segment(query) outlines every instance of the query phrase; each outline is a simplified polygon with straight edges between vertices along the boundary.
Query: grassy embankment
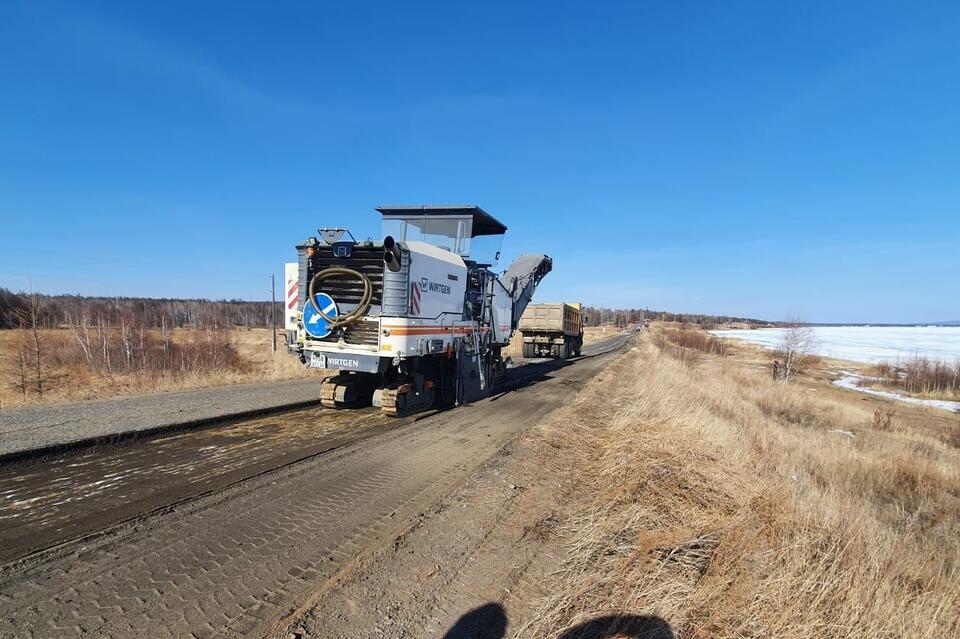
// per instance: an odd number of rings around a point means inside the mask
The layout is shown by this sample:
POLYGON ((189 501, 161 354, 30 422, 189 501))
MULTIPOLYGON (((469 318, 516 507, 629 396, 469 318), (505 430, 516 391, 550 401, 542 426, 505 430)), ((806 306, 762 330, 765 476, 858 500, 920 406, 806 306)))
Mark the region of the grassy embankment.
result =
POLYGON ((767 370, 737 355, 688 357, 656 328, 535 435, 538 457, 567 482, 569 493, 559 531, 568 549, 566 564, 554 579, 536 621, 521 631, 520 636, 541 637, 602 613, 623 612, 660 616, 670 623, 678 637, 946 637, 960 634, 960 422, 955 415, 912 406, 898 407, 885 419, 876 419, 881 401, 834 388, 816 375, 803 375, 794 383, 774 382, 767 370))

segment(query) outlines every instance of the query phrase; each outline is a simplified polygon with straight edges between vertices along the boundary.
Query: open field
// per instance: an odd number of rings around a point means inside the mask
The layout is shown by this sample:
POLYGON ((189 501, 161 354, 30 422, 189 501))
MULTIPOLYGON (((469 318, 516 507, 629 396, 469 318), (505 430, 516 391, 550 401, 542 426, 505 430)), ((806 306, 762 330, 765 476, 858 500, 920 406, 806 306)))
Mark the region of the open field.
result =
MULTIPOLYGON (((271 352, 271 329, 253 328, 216 331, 177 329, 169 331, 169 351, 175 355, 166 365, 160 365, 163 349, 160 331, 146 331, 143 350, 127 349, 118 330, 109 338, 110 350, 95 348, 88 359, 73 332, 67 329, 44 329, 40 331, 43 349, 42 364, 43 394, 37 393, 32 357, 28 363, 24 393, 17 365, 17 356, 21 341, 30 337, 17 330, 0 330, 0 407, 22 406, 40 402, 62 402, 134 394, 192 389, 229 384, 297 378, 317 373, 305 369, 296 358, 286 353, 282 337, 278 336, 278 352, 271 352), (114 359, 108 366, 104 358, 105 352, 114 359)), ((139 340, 133 338, 133 346, 139 346, 139 340)), ((90 342, 99 347, 95 336, 90 342)))

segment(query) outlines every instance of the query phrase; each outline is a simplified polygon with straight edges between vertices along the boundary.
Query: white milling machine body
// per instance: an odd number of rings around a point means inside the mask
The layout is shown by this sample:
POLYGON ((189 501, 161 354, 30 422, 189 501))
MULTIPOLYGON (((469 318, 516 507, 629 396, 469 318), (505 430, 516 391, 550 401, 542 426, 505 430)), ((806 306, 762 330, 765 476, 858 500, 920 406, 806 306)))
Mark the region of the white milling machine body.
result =
POLYGON ((321 382, 321 399, 324 406, 342 408, 374 404, 390 415, 401 416, 432 408, 435 404, 452 405, 470 402, 493 392, 506 374, 501 348, 508 343, 537 285, 552 268, 552 259, 539 253, 520 256, 503 275, 492 271, 507 227, 477 206, 380 206, 385 234, 383 242, 356 242, 346 229, 319 229, 320 238, 312 237, 297 247, 299 258, 297 269, 299 294, 296 314, 288 312, 288 346, 307 366, 336 371, 321 382))

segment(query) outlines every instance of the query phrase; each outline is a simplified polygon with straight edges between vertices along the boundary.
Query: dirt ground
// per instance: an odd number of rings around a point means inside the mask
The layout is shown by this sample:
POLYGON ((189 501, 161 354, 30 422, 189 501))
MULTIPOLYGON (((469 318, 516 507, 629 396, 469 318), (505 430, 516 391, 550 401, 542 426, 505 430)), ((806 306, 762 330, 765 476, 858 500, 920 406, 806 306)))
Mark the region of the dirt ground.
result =
POLYGON ((553 529, 564 514, 562 506, 563 481, 534 460, 525 441, 503 447, 495 457, 456 491, 417 516, 415 523, 387 544, 361 559, 326 590, 307 603, 305 617, 289 628, 285 627, 275 636, 326 637, 442 637, 471 611, 487 608, 491 611, 480 618, 477 636, 501 637, 492 631, 502 625, 514 636, 531 618, 550 574, 560 567, 565 548, 553 529))

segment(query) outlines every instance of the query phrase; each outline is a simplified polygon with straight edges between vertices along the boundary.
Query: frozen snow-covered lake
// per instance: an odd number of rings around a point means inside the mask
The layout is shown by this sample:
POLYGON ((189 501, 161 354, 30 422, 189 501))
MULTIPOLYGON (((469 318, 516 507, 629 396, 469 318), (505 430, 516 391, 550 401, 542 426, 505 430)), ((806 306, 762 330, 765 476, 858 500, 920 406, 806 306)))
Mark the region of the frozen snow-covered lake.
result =
MULTIPOLYGON (((817 341, 816 354, 833 358, 872 363, 883 361, 892 362, 920 355, 928 358, 945 360, 951 362, 960 361, 960 327, 891 327, 846 326, 842 327, 812 327, 817 341)), ((741 339, 775 349, 782 340, 784 329, 772 328, 768 329, 719 330, 710 332, 718 336, 741 339)))

